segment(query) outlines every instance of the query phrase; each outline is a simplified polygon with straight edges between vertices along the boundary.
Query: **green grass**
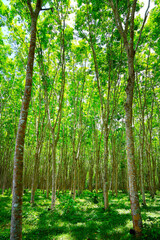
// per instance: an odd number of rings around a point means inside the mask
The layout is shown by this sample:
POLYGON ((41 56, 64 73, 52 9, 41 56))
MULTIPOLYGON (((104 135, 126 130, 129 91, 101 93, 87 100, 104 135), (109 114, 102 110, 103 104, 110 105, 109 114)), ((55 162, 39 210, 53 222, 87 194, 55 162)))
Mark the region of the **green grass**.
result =
MULTIPOLYGON (((39 189, 36 193, 34 206, 31 206, 30 201, 30 197, 31 193, 27 190, 23 197, 23 239, 30 240, 59 240, 57 239, 68 240, 101 240, 105 239, 114 240, 125 240, 133 239, 128 230, 132 227, 132 220, 130 212, 130 204, 128 196, 120 191, 117 197, 109 195, 110 208, 105 212, 103 208, 103 197, 102 193, 98 193, 98 202, 96 205, 93 200, 95 194, 85 190, 80 196, 76 197, 75 201, 71 198, 69 193, 60 193, 57 197, 55 211, 47 211, 51 203, 51 194, 49 199, 46 199, 45 195, 39 189)), ((151 199, 147 193, 146 195, 147 207, 141 207, 141 211, 142 215, 144 228, 143 229, 143 237, 140 239, 156 240, 160 239, 160 209, 159 205, 160 201, 160 191, 155 197, 155 199, 151 199)), ((0 239, 9 240, 10 230, 11 208, 11 197, 10 192, 5 192, 5 195, 0 195, 0 239)), ((140 204, 142 200, 140 196, 140 204)))

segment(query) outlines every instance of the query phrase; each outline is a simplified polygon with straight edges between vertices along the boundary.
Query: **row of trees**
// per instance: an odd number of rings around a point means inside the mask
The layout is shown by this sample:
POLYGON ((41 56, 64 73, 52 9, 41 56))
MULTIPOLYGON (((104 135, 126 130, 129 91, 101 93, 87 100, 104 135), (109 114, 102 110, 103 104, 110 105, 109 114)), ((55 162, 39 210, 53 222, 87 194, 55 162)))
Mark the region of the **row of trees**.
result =
POLYGON ((31 188, 31 203, 34 203, 34 195, 37 188, 46 189, 46 197, 49 197, 49 192, 52 188, 52 196, 51 209, 55 207, 56 191, 71 189, 74 198, 87 187, 90 191, 103 189, 105 210, 109 207, 108 194, 109 189, 117 195, 119 190, 130 191, 133 226, 138 236, 141 232, 142 224, 138 196, 138 188, 141 192, 143 197, 143 204, 145 204, 145 190, 149 190, 153 198, 160 185, 160 168, 159 153, 160 129, 159 122, 160 118, 159 97, 159 31, 158 27, 159 13, 159 6, 157 1, 146 24, 150 1, 149 0, 144 20, 139 15, 135 16, 142 6, 136 1, 107 1, 78 1, 74 8, 67 0, 43 1, 38 0, 32 3, 28 0, 17 3, 11 1, 9 6, 5 6, 1 1, 1 25, 8 27, 8 37, 1 32, 0 41, 2 52, 0 57, 1 67, 0 71, 1 81, 1 102, 0 106, 1 122, 1 142, 0 185, 3 194, 5 189, 12 187, 13 194, 11 239, 21 239, 21 217, 22 193, 24 188, 31 188), (75 24, 72 28, 68 19, 75 15, 75 24), (14 173, 12 184, 13 158, 14 156, 14 173), (31 33, 30 48, 29 47, 29 37, 31 33))

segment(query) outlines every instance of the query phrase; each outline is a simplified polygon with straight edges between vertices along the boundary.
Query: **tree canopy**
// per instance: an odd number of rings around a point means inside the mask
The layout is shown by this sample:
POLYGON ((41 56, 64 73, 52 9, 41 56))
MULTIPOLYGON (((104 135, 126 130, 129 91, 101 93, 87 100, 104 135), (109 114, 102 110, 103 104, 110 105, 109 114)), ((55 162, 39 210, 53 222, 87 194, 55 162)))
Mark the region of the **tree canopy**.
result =
MULTIPOLYGON (((104 195, 104 206, 106 210, 109 206, 108 189, 118 196, 118 190, 128 191, 132 189, 131 182, 137 182, 134 191, 140 190, 145 204, 145 191, 149 191, 153 198, 160 186, 160 92, 159 88, 160 82, 159 70, 160 66, 160 30, 159 26, 160 18, 160 1, 154 1, 154 6, 151 10, 148 3, 143 20, 139 12, 143 5, 140 1, 91 1, 85 0, 71 1, 67 0, 19 1, 12 0, 8 2, 0 0, 0 94, 0 186, 2 193, 7 189, 12 188, 12 184, 16 139, 22 113, 26 90, 27 70, 30 63, 29 56, 32 38, 33 24, 37 20, 34 31, 36 40, 31 90, 27 113, 24 145, 22 173, 22 189, 32 189, 31 203, 34 204, 34 197, 36 189, 46 189, 46 196, 49 197, 49 192, 52 188, 52 195, 51 208, 54 209, 57 191, 63 191, 70 190, 73 199, 85 189, 98 192, 102 188, 104 195), (133 164, 135 168, 135 179, 131 179, 133 164)), ((135 232, 139 231, 137 226, 134 226, 135 232)), ((132 203, 132 192, 130 196, 132 203)))

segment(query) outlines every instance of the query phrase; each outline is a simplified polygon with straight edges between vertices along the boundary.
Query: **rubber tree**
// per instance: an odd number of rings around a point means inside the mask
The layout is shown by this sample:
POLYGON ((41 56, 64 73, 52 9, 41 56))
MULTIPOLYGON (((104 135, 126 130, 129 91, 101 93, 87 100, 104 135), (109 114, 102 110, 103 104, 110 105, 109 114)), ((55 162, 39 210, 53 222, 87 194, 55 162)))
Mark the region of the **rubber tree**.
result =
POLYGON ((37 21, 42 5, 42 0, 37 0, 35 9, 34 11, 31 4, 31 0, 27 0, 27 4, 30 12, 31 22, 31 32, 30 45, 29 49, 27 67, 26 74, 26 78, 24 94, 22 103, 20 116, 17 134, 16 139, 16 143, 14 156, 14 160, 13 183, 13 190, 12 207, 11 226, 11 230, 10 239, 22 239, 22 193, 23 185, 22 181, 23 171, 23 159, 24 147, 25 135, 29 105, 31 97, 32 82, 33 68, 35 50, 36 42, 36 29, 37 21))
POLYGON ((42 114, 42 110, 40 104, 42 100, 41 92, 39 92, 39 108, 38 113, 36 113, 35 114, 36 139, 36 147, 35 156, 33 172, 32 180, 31 195, 31 202, 32 206, 34 204, 34 200, 35 194, 37 188, 38 182, 39 169, 40 163, 40 158, 44 141, 45 131, 45 125, 46 111, 43 117, 42 114), (38 114, 38 116, 36 116, 37 114, 38 114))
MULTIPOLYGON (((65 85, 65 20, 66 16, 64 16, 61 20, 60 15, 58 11, 58 2, 55 3, 57 3, 56 7, 59 19, 58 24, 59 24, 60 32, 60 46, 61 50, 60 55, 60 62, 57 67, 53 81, 52 88, 56 89, 55 84, 56 86, 55 81, 60 79, 59 78, 59 70, 61 64, 61 76, 62 80, 60 85, 58 101, 58 110, 56 114, 55 113, 55 109, 52 105, 53 110, 53 114, 51 113, 52 111, 50 108, 50 104, 51 100, 50 98, 51 94, 48 93, 47 85, 47 78, 49 78, 48 73, 46 73, 45 68, 44 54, 42 50, 42 43, 39 38, 39 47, 40 51, 38 52, 39 58, 39 63, 40 75, 42 79, 44 90, 45 102, 45 106, 47 115, 48 123, 51 135, 52 142, 51 147, 52 151, 51 155, 52 167, 52 198, 51 209, 54 209, 55 205, 56 197, 56 174, 57 176, 56 169, 57 164, 56 161, 56 153, 57 145, 59 140, 59 136, 61 121, 62 113, 63 101, 65 85), (51 121, 53 117, 54 121, 51 121)), ((56 101, 55 100, 55 97, 52 93, 53 97, 52 98, 52 102, 56 101)))
POLYGON ((137 187, 136 170, 134 152, 134 145, 133 132, 132 121, 133 123, 132 109, 134 89, 135 79, 135 69, 134 64, 135 56, 139 43, 141 39, 141 35, 148 15, 148 11, 150 4, 150 0, 148 2, 148 6, 145 15, 137 42, 135 42, 134 37, 134 31, 135 15, 137 4, 137 0, 131 1, 127 1, 126 5, 124 6, 126 10, 124 14, 126 17, 125 21, 122 20, 120 10, 120 4, 116 1, 112 0, 108 2, 111 7, 112 8, 116 24, 118 30, 120 35, 124 42, 124 46, 127 54, 128 68, 128 75, 126 90, 126 94, 127 96, 125 104, 125 114, 126 114, 125 118, 126 132, 127 154, 128 169, 129 185, 130 194, 131 210, 132 217, 133 223, 133 227, 137 236, 141 235, 142 229, 142 221, 139 203, 138 191, 137 187))
MULTIPOLYGON (((109 200, 108 196, 109 184, 108 164, 109 156, 108 146, 109 136, 110 131, 114 114, 118 100, 118 90, 119 88, 118 83, 119 75, 121 64, 118 63, 116 68, 113 64, 114 48, 113 43, 113 30, 115 26, 111 23, 114 22, 108 18, 105 14, 104 8, 105 4, 104 2, 91 1, 85 0, 83 6, 79 0, 81 8, 77 13, 76 23, 76 27, 79 33, 79 36, 87 40, 91 50, 94 69, 95 78, 97 83, 97 89, 99 96, 100 105, 101 111, 101 119, 103 132, 104 144, 103 174, 103 187, 104 205, 105 211, 109 206, 109 200), (110 23, 110 28, 104 30, 104 26, 106 29, 110 23), (110 36, 109 41, 105 36, 110 36), (113 101, 113 104, 111 108, 111 101, 113 101), (105 46, 103 50, 102 45, 105 46), (100 43, 98 42, 100 39, 100 43)), ((96 180, 96 192, 97 190, 97 178, 96 180)), ((116 59, 120 56, 116 55, 116 59)), ((98 170, 96 167, 96 173, 98 170)))

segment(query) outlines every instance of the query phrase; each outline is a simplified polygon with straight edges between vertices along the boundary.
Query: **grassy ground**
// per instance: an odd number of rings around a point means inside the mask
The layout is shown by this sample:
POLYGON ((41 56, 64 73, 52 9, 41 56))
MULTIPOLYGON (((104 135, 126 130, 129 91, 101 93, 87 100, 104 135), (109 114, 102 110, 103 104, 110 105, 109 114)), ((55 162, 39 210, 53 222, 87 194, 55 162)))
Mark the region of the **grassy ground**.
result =
MULTIPOLYGON (((35 205, 31 207, 30 200, 30 193, 27 189, 23 197, 23 239, 30 240, 66 240, 101 240, 105 239, 114 240, 125 240, 133 239, 133 236, 129 234, 129 229, 132 228, 132 221, 130 211, 130 204, 128 196, 120 191, 117 197, 109 195, 110 201, 110 206, 109 210, 105 212, 103 208, 102 192, 98 194, 98 203, 94 203, 94 193, 86 191, 74 200, 70 197, 69 193, 64 194, 60 193, 57 197, 55 211, 48 211, 51 201, 51 196, 47 200, 41 190, 36 191, 35 201, 35 205)), ((154 199, 150 199, 149 194, 146 194, 147 200, 147 207, 141 207, 144 228, 142 239, 160 239, 160 191, 154 199)), ((5 192, 5 194, 0 196, 0 239, 9 240, 10 230, 11 206, 11 197, 10 192, 5 192)), ((142 201, 140 197, 140 204, 142 201)))

